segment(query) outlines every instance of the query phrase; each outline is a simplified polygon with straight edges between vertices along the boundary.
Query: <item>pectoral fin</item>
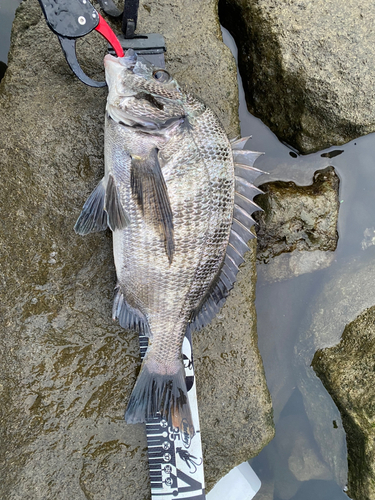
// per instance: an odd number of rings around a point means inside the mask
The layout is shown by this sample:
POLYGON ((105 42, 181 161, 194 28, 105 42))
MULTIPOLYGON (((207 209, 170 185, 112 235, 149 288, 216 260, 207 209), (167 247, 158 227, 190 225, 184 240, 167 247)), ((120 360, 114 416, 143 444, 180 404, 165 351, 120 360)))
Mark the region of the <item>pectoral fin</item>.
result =
POLYGON ((129 224, 129 220, 126 214, 122 205, 116 185, 112 175, 109 175, 106 189, 105 204, 105 209, 108 215, 108 224, 111 230, 122 229, 129 224))
POLYGON ((161 169, 158 159, 158 149, 153 149, 148 157, 144 159, 133 156, 131 166, 131 186, 133 195, 142 211, 146 222, 151 223, 164 240, 166 252, 170 263, 172 262, 175 247, 174 242, 173 216, 166 184, 161 169))
POLYGON ((126 227, 130 222, 122 206, 116 186, 112 175, 108 175, 107 186, 104 178, 100 181, 85 203, 81 213, 74 227, 75 232, 81 235, 85 235, 92 232, 105 230, 109 226, 112 231, 126 227))
POLYGON ((85 235, 91 232, 106 230, 107 226, 107 215, 104 209, 105 194, 104 179, 102 179, 91 194, 85 203, 78 219, 74 227, 75 232, 80 235, 85 235))

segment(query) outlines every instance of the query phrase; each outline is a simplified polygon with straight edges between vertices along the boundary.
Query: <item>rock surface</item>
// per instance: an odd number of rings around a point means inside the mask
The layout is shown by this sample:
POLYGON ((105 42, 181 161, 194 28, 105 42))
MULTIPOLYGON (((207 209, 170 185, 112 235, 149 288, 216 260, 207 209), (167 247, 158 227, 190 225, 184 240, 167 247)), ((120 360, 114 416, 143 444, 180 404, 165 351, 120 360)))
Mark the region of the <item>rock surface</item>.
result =
POLYGON ((258 223, 257 232, 258 241, 257 252, 257 260, 259 264, 267 264, 258 266, 258 270, 264 277, 265 281, 277 281, 320 269, 329 266, 333 258, 333 252, 336 248, 338 239, 337 226, 339 206, 339 179, 333 167, 328 167, 324 170, 316 171, 311 186, 298 186, 292 182, 274 182, 265 184, 261 187, 265 194, 257 196, 256 202, 263 208, 264 212, 258 212, 254 216, 258 223))
POLYGON ((354 500, 371 500, 375 498, 375 453, 374 448, 375 432, 374 428, 375 402, 374 394, 375 380, 374 364, 375 348, 375 306, 364 312, 345 328, 340 343, 328 349, 320 350, 315 354, 313 361, 313 367, 334 400, 340 411, 347 438, 349 471, 348 476, 348 496, 354 500))
MULTIPOLYGON (((37 0, 25 0, 20 7, 14 23, 8 69, 0 85, 0 169, 1 173, 0 208, 2 223, 0 227, 0 313, 2 320, 0 370, 0 497, 5 500, 23 498, 42 499, 145 500, 150 498, 145 434, 143 425, 125 425, 123 414, 139 368, 138 340, 135 334, 123 330, 111 320, 111 306, 115 282, 110 233, 96 233, 81 239, 72 230, 85 200, 103 174, 103 127, 106 90, 86 87, 73 76, 65 62, 57 39, 47 27, 37 0)), ((208 489, 234 466, 256 454, 273 436, 271 404, 257 347, 254 304, 255 248, 253 243, 237 284, 226 305, 211 326, 193 336, 206 477, 208 489)), ((177 0, 171 2, 140 1, 139 31, 160 31, 167 39, 167 66, 181 83, 201 96, 217 112, 230 136, 238 135, 236 67, 228 49, 222 44, 215 0, 188 3, 177 0), (197 12, 204 22, 196 23, 197 12)), ((102 60, 107 44, 94 33, 81 40, 77 50, 82 66, 89 75, 97 79, 103 79, 102 60)))
POLYGON ((375 4, 370 0, 359 2, 351 0, 344 3, 339 0, 301 0, 297 1, 263 0, 220 0, 220 18, 223 25, 233 34, 239 49, 239 63, 250 112, 262 119, 278 137, 305 153, 319 150, 334 144, 342 144, 362 135, 375 131, 375 112, 373 104, 375 97, 373 82, 375 75, 375 34, 372 21, 375 16, 375 4))

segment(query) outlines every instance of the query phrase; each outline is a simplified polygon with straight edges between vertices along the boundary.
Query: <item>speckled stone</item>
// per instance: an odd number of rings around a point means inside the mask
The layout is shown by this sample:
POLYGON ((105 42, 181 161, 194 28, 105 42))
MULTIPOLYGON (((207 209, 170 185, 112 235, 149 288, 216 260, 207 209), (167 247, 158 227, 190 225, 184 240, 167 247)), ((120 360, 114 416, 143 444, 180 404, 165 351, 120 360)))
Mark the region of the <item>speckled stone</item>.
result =
MULTIPOLYGON (((96 233, 83 238, 74 234, 73 227, 85 200, 103 174, 103 131, 106 90, 86 87, 74 77, 65 62, 57 39, 47 27, 37 0, 25 0, 18 10, 13 29, 9 66, 0 86, 0 171, 2 180, 0 190, 0 308, 1 324, 0 347, 0 495, 2 499, 146 500, 150 498, 145 430, 143 425, 126 425, 122 417, 140 365, 137 335, 121 328, 110 319, 115 276, 110 232, 96 233)), ((201 425, 208 490, 230 469, 257 453, 273 436, 272 411, 256 339, 254 299, 255 260, 253 243, 239 281, 225 307, 212 325, 193 337, 194 344, 201 425)), ((236 67, 230 52, 222 43, 215 0, 187 2, 180 0, 161 2, 140 2, 139 30, 163 32, 168 43, 167 64, 179 81, 202 97, 217 112, 231 137, 238 134, 236 67), (197 13, 204 22, 196 23, 197 13)), ((104 79, 102 60, 107 43, 95 32, 79 41, 77 50, 82 67, 93 78, 104 79)))
POLYGON ((339 179, 333 167, 329 167, 316 172, 311 186, 298 186, 293 182, 272 182, 260 186, 265 193, 257 197, 256 202, 263 208, 264 212, 258 212, 254 216, 258 223, 257 230, 258 242, 257 251, 258 271, 267 282, 278 281, 310 272, 329 266, 333 258, 333 252, 336 248, 338 239, 337 226, 339 207, 339 179))
POLYGON ((375 89, 373 84, 375 77, 375 32, 372 25, 375 14, 375 4, 370 0, 358 1, 322 0, 220 0, 221 23, 232 32, 239 48, 239 63, 242 74, 249 110, 264 121, 278 137, 305 153, 319 150, 334 144, 342 144, 362 135, 375 131, 375 89))

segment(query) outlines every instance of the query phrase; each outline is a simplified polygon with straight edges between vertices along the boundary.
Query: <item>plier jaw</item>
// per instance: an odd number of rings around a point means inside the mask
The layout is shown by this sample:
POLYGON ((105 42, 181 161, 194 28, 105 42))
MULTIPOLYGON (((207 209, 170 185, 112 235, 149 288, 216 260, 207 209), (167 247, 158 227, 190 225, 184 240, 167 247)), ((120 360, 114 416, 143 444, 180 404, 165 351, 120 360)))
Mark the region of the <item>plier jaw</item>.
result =
POLYGON ((78 62, 76 54, 76 39, 86 35, 95 29, 107 40, 113 49, 114 53, 119 57, 123 57, 124 53, 123 49, 116 36, 105 20, 95 9, 88 0, 39 0, 48 25, 53 32, 58 36, 60 43, 66 59, 70 67, 77 77, 84 83, 93 87, 104 87, 107 82, 99 82, 92 79, 85 74, 78 62))

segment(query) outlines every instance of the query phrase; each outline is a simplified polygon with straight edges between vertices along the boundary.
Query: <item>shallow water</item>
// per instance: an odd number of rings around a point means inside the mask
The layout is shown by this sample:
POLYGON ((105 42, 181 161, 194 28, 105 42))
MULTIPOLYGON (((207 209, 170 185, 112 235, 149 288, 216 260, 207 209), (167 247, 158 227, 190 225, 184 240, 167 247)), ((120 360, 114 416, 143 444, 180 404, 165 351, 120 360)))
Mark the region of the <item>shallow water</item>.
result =
MULTIPOLYGON (((300 185, 310 185, 314 171, 333 165, 340 179, 340 205, 338 226, 339 240, 331 265, 326 269, 313 272, 279 282, 267 283, 259 272, 257 288, 257 305, 259 345, 275 412, 276 435, 274 440, 250 463, 262 481, 262 488, 254 499, 271 500, 297 500, 322 499, 343 500, 348 498, 344 492, 347 474, 346 443, 339 412, 309 364, 317 348, 332 346, 338 342, 346 324, 355 319, 358 314, 375 303, 374 287, 364 287, 361 273, 368 273, 374 254, 375 234, 374 201, 375 183, 375 133, 359 138, 343 146, 335 147, 313 154, 302 156, 279 141, 263 123, 248 113, 240 80, 240 115, 242 136, 253 134, 246 147, 266 153, 255 163, 257 167, 270 173, 259 178, 258 185, 271 180, 293 181, 300 185), (304 474, 303 481, 298 481, 290 469, 292 463, 306 454, 313 458, 318 469, 304 474), (328 311, 323 321, 319 319, 319 308, 328 311), (344 295, 349 296, 349 305, 338 298, 344 295), (321 466, 331 464, 331 476, 321 466), (326 477, 314 480, 314 473, 326 477)), ((234 41, 227 31, 223 30, 225 43, 236 53, 234 41)))
POLYGON ((11 28, 15 13, 16 9, 20 4, 22 0, 0 0, 0 61, 7 63, 8 59, 8 55, 10 44, 10 38, 11 28))

